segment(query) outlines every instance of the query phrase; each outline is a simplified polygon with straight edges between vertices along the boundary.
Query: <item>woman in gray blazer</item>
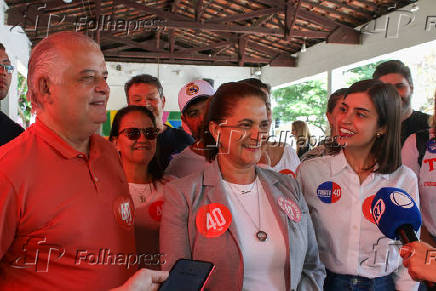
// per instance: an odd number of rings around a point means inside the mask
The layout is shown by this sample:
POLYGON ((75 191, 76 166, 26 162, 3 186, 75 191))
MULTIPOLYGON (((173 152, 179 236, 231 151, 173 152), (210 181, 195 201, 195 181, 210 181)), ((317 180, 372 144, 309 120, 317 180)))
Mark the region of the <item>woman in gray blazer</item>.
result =
POLYGON ((170 269, 178 258, 186 258, 212 262, 216 268, 205 286, 206 290, 228 291, 237 290, 322 290, 325 273, 324 265, 319 260, 317 243, 307 206, 298 184, 292 177, 256 167, 261 155, 260 141, 267 135, 270 126, 267 115, 266 95, 259 89, 243 83, 228 83, 222 85, 211 99, 205 121, 208 131, 204 137, 208 159, 213 162, 201 172, 174 181, 166 185, 164 206, 160 232, 160 242, 161 252, 167 259, 162 269, 170 269))

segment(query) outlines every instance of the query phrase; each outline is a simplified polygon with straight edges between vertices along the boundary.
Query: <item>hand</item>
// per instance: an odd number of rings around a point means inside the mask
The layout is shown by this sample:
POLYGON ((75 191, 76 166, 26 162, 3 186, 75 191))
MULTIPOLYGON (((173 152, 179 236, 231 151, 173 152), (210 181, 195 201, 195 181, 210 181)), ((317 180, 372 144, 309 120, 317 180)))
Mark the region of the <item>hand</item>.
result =
POLYGON ((160 284, 167 279, 169 275, 169 271, 156 271, 143 268, 139 270, 131 277, 122 286, 118 288, 112 289, 112 291, 155 291, 159 289, 160 284))
POLYGON ((433 249, 429 244, 422 242, 417 241, 407 244, 400 249, 400 254, 403 259, 403 265, 407 268, 412 279, 416 281, 421 281, 436 282, 436 249, 433 249))

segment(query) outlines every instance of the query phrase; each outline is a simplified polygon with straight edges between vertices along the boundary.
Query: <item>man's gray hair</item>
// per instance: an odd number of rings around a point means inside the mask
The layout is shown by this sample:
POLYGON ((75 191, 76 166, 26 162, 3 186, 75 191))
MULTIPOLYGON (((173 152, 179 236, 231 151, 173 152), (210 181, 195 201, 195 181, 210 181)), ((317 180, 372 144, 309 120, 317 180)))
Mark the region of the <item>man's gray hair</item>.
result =
POLYGON ((59 74, 56 74, 58 67, 63 65, 63 62, 60 58, 60 54, 62 47, 66 47, 81 42, 87 43, 92 46, 100 50, 99 45, 87 36, 79 32, 69 31, 63 31, 61 32, 55 33, 47 37, 38 43, 32 50, 28 66, 28 75, 27 84, 28 86, 27 99, 31 101, 33 110, 41 107, 38 98, 38 81, 41 75, 45 75, 49 77, 52 82, 59 83, 59 74))

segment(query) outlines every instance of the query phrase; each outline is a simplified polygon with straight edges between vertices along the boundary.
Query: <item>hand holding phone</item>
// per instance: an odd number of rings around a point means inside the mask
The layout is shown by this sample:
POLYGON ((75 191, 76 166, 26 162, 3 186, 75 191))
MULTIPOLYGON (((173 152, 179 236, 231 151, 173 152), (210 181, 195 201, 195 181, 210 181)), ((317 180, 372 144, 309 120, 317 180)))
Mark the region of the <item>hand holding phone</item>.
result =
POLYGON ((159 291, 199 291, 203 289, 211 273, 215 267, 212 263, 203 261, 195 260, 183 259, 179 259, 175 263, 170 272, 169 278, 163 283, 159 289, 159 291))

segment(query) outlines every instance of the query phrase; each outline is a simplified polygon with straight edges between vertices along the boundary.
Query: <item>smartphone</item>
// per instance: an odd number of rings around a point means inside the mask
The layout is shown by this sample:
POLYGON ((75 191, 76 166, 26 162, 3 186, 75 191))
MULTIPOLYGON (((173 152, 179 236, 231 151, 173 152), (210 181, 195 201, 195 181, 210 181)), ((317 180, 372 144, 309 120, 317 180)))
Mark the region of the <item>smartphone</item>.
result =
POLYGON ((204 261, 184 259, 178 259, 170 271, 168 279, 160 285, 159 291, 202 291, 211 273, 215 267, 212 263, 204 261))

